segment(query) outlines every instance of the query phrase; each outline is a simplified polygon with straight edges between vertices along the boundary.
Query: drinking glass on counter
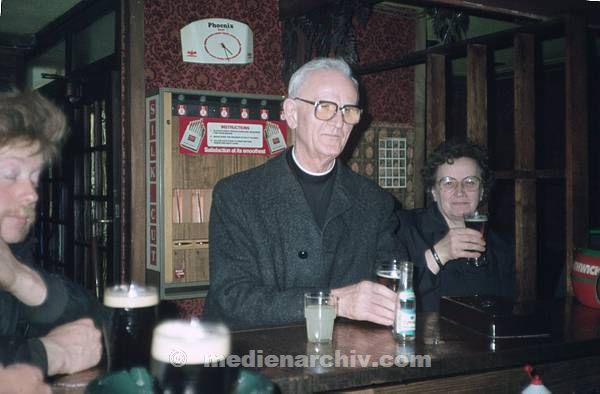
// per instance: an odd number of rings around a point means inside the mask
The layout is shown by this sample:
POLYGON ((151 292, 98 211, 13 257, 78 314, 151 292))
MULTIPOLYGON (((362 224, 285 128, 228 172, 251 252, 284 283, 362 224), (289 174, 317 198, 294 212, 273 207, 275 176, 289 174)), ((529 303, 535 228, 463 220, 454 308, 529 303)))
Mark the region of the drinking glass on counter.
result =
POLYGON ((237 377, 237 370, 227 366, 226 360, 230 353, 231 345, 231 337, 229 329, 224 324, 203 322, 196 320, 173 320, 161 323, 154 329, 151 351, 151 371, 156 380, 158 393, 189 394, 204 393, 208 394, 219 393, 232 393, 237 377))
POLYGON ((133 367, 149 367, 152 331, 157 322, 158 316, 158 305, 159 301, 158 292, 155 287, 148 287, 131 284, 129 285, 119 285, 107 289, 104 294, 104 305, 110 308, 112 316, 105 328, 106 351, 109 370, 129 369, 133 367))
MULTIPOLYGON (((476 211, 469 214, 465 214, 464 217, 465 226, 480 232, 485 240, 487 231, 488 223, 488 216, 485 214, 483 214, 476 211)), ((485 266, 487 263, 485 256, 485 252, 483 252, 480 257, 476 258, 469 258, 468 262, 475 267, 485 266)))
POLYGON ((337 298, 327 291, 305 292, 304 299, 304 310, 306 322, 308 342, 332 342, 334 322, 337 312, 337 298))
POLYGON ((390 261, 378 264, 376 271, 377 279, 378 283, 382 284, 390 289, 395 292, 397 292, 399 287, 400 282, 401 274, 400 268, 401 264, 400 260, 394 259, 390 261))

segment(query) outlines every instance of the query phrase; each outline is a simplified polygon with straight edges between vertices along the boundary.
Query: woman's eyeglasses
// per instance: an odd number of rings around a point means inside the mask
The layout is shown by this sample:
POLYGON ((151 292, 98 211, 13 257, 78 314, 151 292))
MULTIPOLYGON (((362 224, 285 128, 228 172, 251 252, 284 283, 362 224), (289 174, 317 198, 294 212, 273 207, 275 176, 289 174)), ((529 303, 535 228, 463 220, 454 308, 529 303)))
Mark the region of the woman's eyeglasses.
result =
POLYGON ((363 109, 356 105, 345 105, 341 107, 336 103, 330 101, 322 100, 312 101, 297 97, 294 98, 294 99, 314 106, 314 116, 318 119, 324 121, 330 121, 336 114, 340 110, 342 114, 342 118, 345 123, 352 125, 359 123, 363 109))
POLYGON ((442 191, 447 192, 455 191, 458 187, 461 182, 463 190, 470 192, 478 191, 480 187, 481 183, 481 179, 476 176, 468 176, 464 178, 459 182, 458 180, 449 176, 447 176, 440 179, 437 183, 439 187, 442 191))

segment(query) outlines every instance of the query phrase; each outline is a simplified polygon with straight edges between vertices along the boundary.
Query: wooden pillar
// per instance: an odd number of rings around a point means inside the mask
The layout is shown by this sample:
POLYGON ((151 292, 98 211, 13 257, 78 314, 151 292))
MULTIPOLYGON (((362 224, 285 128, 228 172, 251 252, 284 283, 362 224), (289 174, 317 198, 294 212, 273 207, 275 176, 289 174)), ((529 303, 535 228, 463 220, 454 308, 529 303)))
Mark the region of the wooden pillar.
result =
POLYGON ((566 264, 565 264, 568 294, 572 294, 571 273, 575 248, 587 246, 589 225, 588 218, 588 105, 587 45, 586 21, 584 16, 569 15, 566 20, 565 55, 565 79, 566 83, 565 96, 565 150, 566 222, 566 264))
POLYGON ((126 34, 121 36, 125 47, 122 53, 122 84, 124 90, 122 108, 124 120, 123 125, 123 136, 127 136, 129 144, 124 146, 125 152, 129 159, 127 171, 130 176, 125 178, 122 188, 124 197, 129 199, 122 204, 129 206, 129 215, 124 212, 123 220, 130 222, 129 230, 126 234, 124 253, 128 251, 130 278, 138 283, 145 283, 145 267, 146 255, 145 237, 146 203, 145 184, 146 180, 145 167, 145 120, 144 112, 145 108, 145 98, 144 73, 139 71, 144 69, 144 0, 133 0, 126 2, 122 2, 123 12, 126 17, 123 23, 126 28, 126 34), (126 189, 131 192, 125 194, 126 189))
POLYGON ((446 57, 443 55, 432 54, 427 56, 426 98, 427 101, 426 128, 427 139, 426 146, 427 157, 441 142, 445 141, 446 131, 446 57))
POLYGON ((488 127, 487 118, 487 49, 486 45, 475 44, 467 46, 467 137, 484 146, 487 146, 488 127))
POLYGON ((516 296, 519 301, 536 299, 537 293, 537 242, 536 219, 536 190, 535 167, 535 37, 530 34, 517 34, 514 39, 514 115, 515 147, 514 166, 516 174, 526 174, 515 179, 515 243, 516 265, 516 296))

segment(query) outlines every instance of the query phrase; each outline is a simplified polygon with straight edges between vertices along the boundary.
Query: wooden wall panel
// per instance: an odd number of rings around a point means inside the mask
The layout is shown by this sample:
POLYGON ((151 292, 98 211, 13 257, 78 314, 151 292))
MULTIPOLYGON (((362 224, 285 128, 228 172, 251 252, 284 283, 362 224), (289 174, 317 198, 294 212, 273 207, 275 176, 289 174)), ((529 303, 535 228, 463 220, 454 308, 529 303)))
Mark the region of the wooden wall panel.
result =
POLYGON ((589 225, 588 220, 588 106, 587 43, 585 16, 572 16, 567 17, 566 24, 565 51, 565 64, 566 96, 565 101, 565 145, 566 153, 565 157, 566 211, 566 273, 568 294, 572 294, 571 278, 574 250, 577 247, 587 246, 589 225))
POLYGON ((475 44, 467 46, 467 137, 484 146, 487 146, 488 125, 487 110, 488 93, 487 84, 487 49, 486 45, 475 44))
POLYGON ((140 202, 145 201, 145 184, 146 180, 145 159, 145 129, 145 96, 144 73, 139 71, 144 69, 144 0, 133 0, 128 2, 121 2, 121 14, 124 15, 121 53, 122 63, 121 67, 123 124, 122 135, 123 146, 122 159, 129 167, 125 166, 121 184, 121 213, 123 225, 122 254, 121 260, 123 264, 129 263, 131 279, 138 283, 145 283, 145 268, 146 264, 145 247, 145 222, 146 218, 145 205, 140 202), (129 141, 128 145, 124 141, 129 141))
POLYGON ((427 57, 427 67, 426 90, 427 99, 426 130, 426 151, 428 156, 432 152, 435 147, 445 140, 446 130, 446 57, 443 55, 432 54, 427 57))
MULTIPOLYGON (((533 35, 527 34, 517 34, 514 40, 514 114, 515 146, 514 167, 518 174, 534 174, 535 168, 535 39, 533 35)), ((516 265, 516 296, 518 300, 531 300, 537 297, 537 243, 536 214, 536 178, 525 179, 515 179, 515 243, 516 265)))

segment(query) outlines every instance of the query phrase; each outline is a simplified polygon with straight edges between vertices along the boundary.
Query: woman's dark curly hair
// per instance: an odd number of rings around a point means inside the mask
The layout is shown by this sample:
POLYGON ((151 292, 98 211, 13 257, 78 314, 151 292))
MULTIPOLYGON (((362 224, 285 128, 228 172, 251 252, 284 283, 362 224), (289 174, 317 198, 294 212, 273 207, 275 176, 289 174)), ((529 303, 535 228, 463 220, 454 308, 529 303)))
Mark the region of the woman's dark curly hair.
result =
POLYGON ((442 143, 437 147, 429 157, 421 172, 428 191, 432 190, 436 182, 436 173, 438 168, 444 164, 453 164, 454 160, 465 157, 473 159, 478 165, 481 171, 483 193, 482 200, 486 200, 493 184, 494 180, 493 172, 489 169, 487 151, 479 145, 469 140, 463 140, 453 139, 442 143))

